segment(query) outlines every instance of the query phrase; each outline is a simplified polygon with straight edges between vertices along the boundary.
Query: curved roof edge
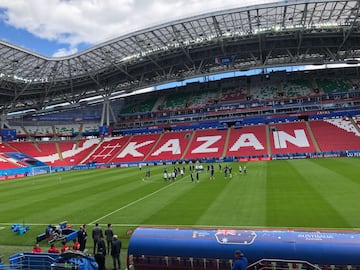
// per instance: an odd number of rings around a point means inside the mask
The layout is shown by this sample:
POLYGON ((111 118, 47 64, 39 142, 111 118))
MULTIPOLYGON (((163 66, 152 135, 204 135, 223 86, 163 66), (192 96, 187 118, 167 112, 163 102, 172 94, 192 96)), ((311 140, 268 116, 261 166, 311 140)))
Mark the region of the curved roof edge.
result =
POLYGON ((241 12, 249 10, 261 9, 265 8, 283 6, 288 6, 296 4, 318 3, 322 3, 339 2, 339 0, 285 0, 281 1, 275 1, 267 3, 262 3, 254 5, 250 5, 227 9, 216 11, 207 12, 192 16, 188 17, 182 17, 178 19, 172 20, 159 24, 155 24, 151 26, 127 33, 105 41, 88 48, 79 52, 70 55, 59 57, 50 57, 37 53, 26 48, 15 45, 6 41, 0 40, 0 44, 2 44, 23 52, 48 61, 53 60, 61 61, 64 60, 68 60, 82 55, 88 53, 105 46, 124 39, 141 34, 153 31, 169 26, 177 24, 201 19, 213 16, 228 14, 236 12, 241 12))

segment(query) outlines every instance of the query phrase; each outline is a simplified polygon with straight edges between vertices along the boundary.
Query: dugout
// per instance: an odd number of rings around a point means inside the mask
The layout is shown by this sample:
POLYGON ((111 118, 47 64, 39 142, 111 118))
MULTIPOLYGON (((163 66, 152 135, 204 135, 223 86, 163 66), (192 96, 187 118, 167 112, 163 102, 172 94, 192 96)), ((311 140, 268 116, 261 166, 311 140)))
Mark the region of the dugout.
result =
POLYGON ((235 250, 241 250, 248 259, 250 268, 254 269, 258 266, 266 264, 281 267, 291 264, 301 264, 311 268, 315 266, 323 269, 330 265, 340 269, 350 266, 354 269, 360 269, 360 232, 338 231, 306 231, 272 230, 218 228, 214 229, 196 228, 166 228, 140 227, 135 230, 130 240, 128 250, 128 269, 132 267, 137 270, 162 269, 185 269, 200 270, 204 269, 219 270, 231 269, 235 250))

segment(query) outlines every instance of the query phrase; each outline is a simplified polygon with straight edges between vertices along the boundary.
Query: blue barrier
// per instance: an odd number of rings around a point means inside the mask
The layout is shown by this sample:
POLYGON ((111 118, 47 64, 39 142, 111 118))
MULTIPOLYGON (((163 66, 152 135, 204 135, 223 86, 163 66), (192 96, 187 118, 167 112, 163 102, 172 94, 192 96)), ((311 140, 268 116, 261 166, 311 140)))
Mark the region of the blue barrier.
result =
POLYGON ((79 252, 74 252, 70 251, 62 254, 44 253, 34 253, 28 252, 18 253, 10 256, 9 260, 10 266, 9 268, 3 268, 5 269, 28 270, 32 269, 51 270, 69 269, 86 270, 95 270, 99 268, 94 258, 79 252))
POLYGON ((274 260, 303 261, 312 265, 317 265, 322 269, 334 264, 334 269, 360 269, 360 259, 359 255, 360 233, 352 231, 331 231, 327 230, 317 231, 266 230, 254 229, 236 229, 226 228, 222 229, 188 228, 168 228, 140 227, 135 230, 130 239, 128 250, 128 267, 133 266, 136 270, 151 269, 172 269, 169 265, 176 265, 180 269, 188 269, 205 270, 209 269, 226 270, 231 269, 234 250, 241 250, 249 260, 249 264, 255 264, 263 260, 274 260))
POLYGON ((55 262, 59 255, 58 254, 44 253, 38 253, 25 252, 21 253, 18 253, 10 256, 9 260, 10 266, 14 269, 34 269, 51 270, 51 264, 55 262))

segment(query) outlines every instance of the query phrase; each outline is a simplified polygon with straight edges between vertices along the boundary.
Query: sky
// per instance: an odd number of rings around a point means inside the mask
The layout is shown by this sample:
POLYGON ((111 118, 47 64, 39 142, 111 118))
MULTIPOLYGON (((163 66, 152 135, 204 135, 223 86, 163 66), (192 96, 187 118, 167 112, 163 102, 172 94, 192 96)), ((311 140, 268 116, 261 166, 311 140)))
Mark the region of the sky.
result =
POLYGON ((44 56, 51 57, 60 57, 77 53, 101 43, 121 36, 125 34, 178 19, 193 16, 218 10, 248 6, 277 1, 271 0, 0 0, 0 40, 7 42, 44 56))

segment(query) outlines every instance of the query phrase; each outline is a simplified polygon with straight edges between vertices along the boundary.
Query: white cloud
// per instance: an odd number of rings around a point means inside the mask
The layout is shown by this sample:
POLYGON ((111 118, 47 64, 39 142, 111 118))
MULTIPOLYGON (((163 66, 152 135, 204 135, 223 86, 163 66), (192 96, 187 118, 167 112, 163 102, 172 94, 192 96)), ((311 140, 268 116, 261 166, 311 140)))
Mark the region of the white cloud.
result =
POLYGON ((52 56, 53 57, 62 57, 74 54, 78 52, 78 49, 76 48, 61 48, 57 50, 52 56))
POLYGON ((18 0, 0 0, 0 7, 5 9, 5 18, 0 18, 12 26, 27 31, 40 38, 64 44, 68 44, 71 49, 64 49, 64 52, 70 52, 80 44, 84 43, 92 45, 117 37, 130 32, 168 21, 195 15, 206 12, 217 10, 251 5, 268 2, 274 2, 274 0, 244 0, 240 1, 236 0, 128 0, 18 0))

